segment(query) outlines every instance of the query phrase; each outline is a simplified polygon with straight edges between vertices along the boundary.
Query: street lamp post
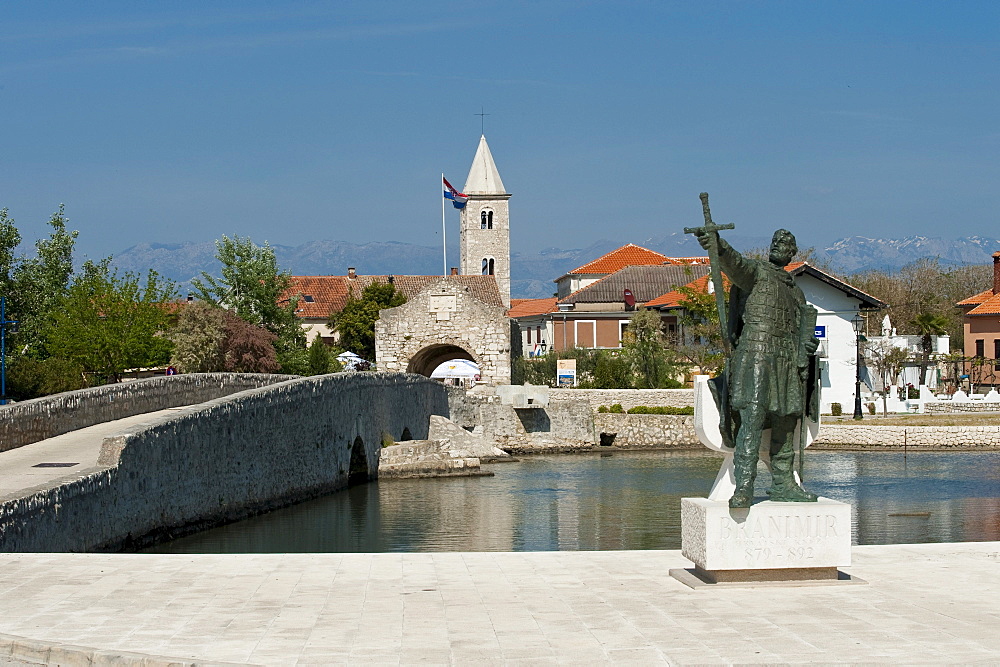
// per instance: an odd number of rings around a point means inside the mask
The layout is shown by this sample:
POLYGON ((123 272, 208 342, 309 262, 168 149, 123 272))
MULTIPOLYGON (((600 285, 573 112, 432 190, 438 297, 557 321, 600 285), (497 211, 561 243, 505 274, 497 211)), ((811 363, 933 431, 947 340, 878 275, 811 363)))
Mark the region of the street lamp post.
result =
POLYGON ((863 419, 861 398, 860 394, 861 378, 861 369, 863 361, 862 347, 864 319, 858 312, 851 321, 856 334, 856 371, 855 394, 854 410, 853 419, 858 420, 863 419))
POLYGON ((16 333, 18 329, 18 321, 7 320, 5 312, 5 297, 0 297, 0 405, 7 405, 5 377, 5 338, 7 329, 9 324, 12 333, 16 333))

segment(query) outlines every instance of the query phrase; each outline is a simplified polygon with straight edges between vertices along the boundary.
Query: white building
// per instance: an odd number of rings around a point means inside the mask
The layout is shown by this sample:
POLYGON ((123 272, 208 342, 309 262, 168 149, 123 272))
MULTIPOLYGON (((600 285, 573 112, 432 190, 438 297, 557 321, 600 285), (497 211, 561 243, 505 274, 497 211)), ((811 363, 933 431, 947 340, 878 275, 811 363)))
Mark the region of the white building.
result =
MULTIPOLYGON (((871 312, 887 307, 885 303, 830 275, 806 263, 793 263, 786 268, 801 289, 807 302, 818 310, 816 337, 821 341, 819 351, 822 388, 821 401, 821 412, 830 413, 832 403, 839 403, 845 413, 853 412, 857 366, 857 338, 852 321, 855 316, 869 317, 871 312)), ((868 388, 862 383, 862 398, 868 388)))

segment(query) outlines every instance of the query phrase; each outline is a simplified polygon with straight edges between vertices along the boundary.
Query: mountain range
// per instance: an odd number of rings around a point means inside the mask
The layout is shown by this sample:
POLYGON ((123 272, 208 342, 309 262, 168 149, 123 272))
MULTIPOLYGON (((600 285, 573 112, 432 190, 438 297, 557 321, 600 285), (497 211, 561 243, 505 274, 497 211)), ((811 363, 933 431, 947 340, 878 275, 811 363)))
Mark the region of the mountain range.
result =
MULTIPOLYGON (((394 242, 377 242, 357 244, 331 240, 322 240, 295 246, 273 245, 279 267, 296 275, 345 275, 350 266, 360 274, 435 275, 444 269, 441 248, 394 242)), ((841 239, 826 247, 813 249, 813 256, 843 275, 871 269, 895 270, 920 259, 937 258, 943 265, 990 264, 993 251, 1000 250, 1000 240, 981 236, 965 237, 951 240, 918 236, 895 239, 880 239, 855 236, 841 239)), ((142 243, 129 248, 114 257, 113 263, 119 270, 145 273, 149 268, 177 282, 183 292, 188 288, 190 280, 204 271, 218 276, 219 267, 214 242, 189 243, 142 243)), ((538 298, 551 296, 555 290, 555 279, 619 246, 620 242, 600 240, 584 248, 566 249, 551 247, 532 253, 512 253, 512 296, 516 298, 538 298)), ((701 256, 704 252, 691 235, 675 233, 641 240, 636 244, 672 257, 701 256)), ((726 237, 733 246, 742 250, 766 248, 770 238, 731 235, 726 237)), ((450 266, 458 265, 458 248, 449 248, 450 266)))

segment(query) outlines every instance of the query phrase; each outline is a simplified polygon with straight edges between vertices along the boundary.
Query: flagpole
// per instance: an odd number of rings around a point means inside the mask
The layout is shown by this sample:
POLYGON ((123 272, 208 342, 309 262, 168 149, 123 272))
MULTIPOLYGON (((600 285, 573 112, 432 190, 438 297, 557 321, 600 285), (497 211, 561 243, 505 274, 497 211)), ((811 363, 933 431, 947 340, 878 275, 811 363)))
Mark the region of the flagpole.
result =
MULTIPOLYGON (((443 275, 448 276, 447 260, 446 239, 445 208, 445 199, 442 195, 441 199, 442 217, 442 231, 443 253, 443 275)), ((444 182, 444 176, 442 171, 438 189, 441 190, 444 182)))

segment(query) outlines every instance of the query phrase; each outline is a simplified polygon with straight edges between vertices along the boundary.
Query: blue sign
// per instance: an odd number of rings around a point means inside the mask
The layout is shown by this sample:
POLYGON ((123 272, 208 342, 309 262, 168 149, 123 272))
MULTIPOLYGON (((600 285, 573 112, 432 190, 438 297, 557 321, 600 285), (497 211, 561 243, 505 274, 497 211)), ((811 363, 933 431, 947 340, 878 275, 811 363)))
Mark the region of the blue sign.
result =
POLYGON ((814 336, 819 339, 826 339, 826 325, 816 325, 814 336))

